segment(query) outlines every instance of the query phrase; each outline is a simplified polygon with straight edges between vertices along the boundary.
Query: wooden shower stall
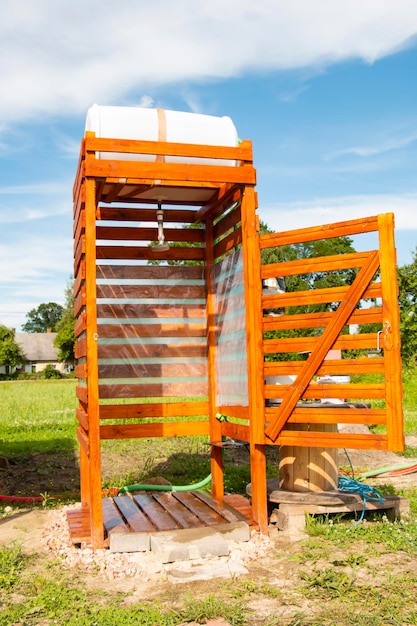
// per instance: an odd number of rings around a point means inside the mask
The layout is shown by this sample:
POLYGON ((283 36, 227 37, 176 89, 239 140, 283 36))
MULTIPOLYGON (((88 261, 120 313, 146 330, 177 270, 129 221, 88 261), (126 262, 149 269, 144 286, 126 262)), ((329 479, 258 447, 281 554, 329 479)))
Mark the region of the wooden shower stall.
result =
POLYGON ((250 453, 252 515, 261 532, 268 532, 266 446, 283 446, 286 450, 356 448, 402 450, 403 444, 401 373, 393 214, 265 235, 260 235, 251 141, 242 141, 230 146, 168 141, 163 134, 152 140, 100 137, 88 130, 83 138, 74 189, 74 269, 78 440, 80 445, 81 502, 90 530, 90 542, 94 550, 104 545, 101 442, 106 439, 171 437, 206 435, 210 444, 212 497, 220 503, 224 498, 223 440, 227 437, 247 442, 250 453), (378 246, 370 251, 268 264, 261 263, 261 250, 304 242, 374 232, 378 246), (337 272, 348 267, 353 270, 352 284, 302 292, 263 292, 262 280, 312 272, 337 272), (334 384, 319 381, 326 375, 350 375, 375 372, 378 382, 334 384), (347 434, 336 430, 339 423, 385 425, 384 434, 347 434), (295 304, 334 303, 327 312, 293 314, 295 304), (307 337, 294 337, 283 331, 315 328, 307 337), (359 334, 358 330, 364 324, 378 324, 381 330, 359 334), (321 406, 328 397, 341 399, 342 405, 321 406), (307 353, 304 360, 291 360, 291 354, 307 353), (359 401, 380 400, 377 409, 359 401), (358 358, 341 357, 356 349, 358 358), (270 315, 270 309, 281 309, 282 315, 270 315), (374 349, 375 359, 362 355, 374 349))

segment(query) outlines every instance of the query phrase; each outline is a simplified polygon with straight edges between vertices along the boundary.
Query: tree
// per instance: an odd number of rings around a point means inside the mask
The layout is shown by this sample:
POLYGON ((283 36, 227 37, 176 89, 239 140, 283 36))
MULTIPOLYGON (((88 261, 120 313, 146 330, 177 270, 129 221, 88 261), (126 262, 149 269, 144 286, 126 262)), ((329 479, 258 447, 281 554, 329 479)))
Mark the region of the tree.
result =
POLYGON ((57 333, 54 344, 59 349, 59 353, 58 357, 60 361, 69 362, 74 362, 74 351, 75 341, 74 330, 75 326, 74 311, 73 278, 70 278, 69 282, 65 291, 65 302, 62 315, 56 327, 57 333))
POLYGON ((13 368, 21 364, 24 358, 23 352, 20 346, 15 342, 14 335, 14 331, 1 324, 0 326, 0 365, 4 365, 13 368))
MULTIPOLYGON (((331 255, 343 254, 355 252, 350 237, 339 237, 288 245, 272 248, 266 248, 261 250, 262 264, 264 265, 331 255)), ((342 286, 352 284, 356 276, 357 269, 347 269, 328 272, 312 272, 284 277, 285 291, 289 292, 304 291, 342 286)), ((304 304, 287 308, 287 313, 292 314, 314 313, 336 310, 340 302, 326 302, 320 303, 304 304)), ((280 331, 269 331, 264 334, 265 339, 313 336, 322 331, 315 328, 303 328, 280 331)), ((291 353, 267 355, 266 360, 303 360, 306 355, 291 353)), ((260 227, 261 234, 266 234, 274 232, 261 220, 260 227)))
POLYGON ((54 333, 56 330, 57 324, 61 318, 64 310, 62 306, 53 302, 40 304, 37 308, 33 309, 26 314, 27 322, 22 325, 22 331, 30 333, 38 333, 47 332, 49 328, 54 333))
POLYGON ((401 340, 401 353, 404 364, 408 365, 416 362, 417 356, 417 248, 413 255, 411 263, 397 268, 397 272, 399 288, 400 326, 401 340))

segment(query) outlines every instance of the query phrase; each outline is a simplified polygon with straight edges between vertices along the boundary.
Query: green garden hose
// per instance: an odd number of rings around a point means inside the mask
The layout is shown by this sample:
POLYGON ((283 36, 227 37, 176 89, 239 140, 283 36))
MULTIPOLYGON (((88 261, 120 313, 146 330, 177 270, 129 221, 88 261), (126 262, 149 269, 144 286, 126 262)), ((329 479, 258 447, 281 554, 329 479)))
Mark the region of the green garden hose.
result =
POLYGON ((202 488, 206 486, 210 483, 212 478, 210 473, 206 478, 199 482, 193 484, 180 486, 168 485, 142 484, 138 484, 128 485, 123 487, 118 491, 118 495, 129 492, 138 491, 161 491, 165 492, 174 491, 190 491, 202 488))

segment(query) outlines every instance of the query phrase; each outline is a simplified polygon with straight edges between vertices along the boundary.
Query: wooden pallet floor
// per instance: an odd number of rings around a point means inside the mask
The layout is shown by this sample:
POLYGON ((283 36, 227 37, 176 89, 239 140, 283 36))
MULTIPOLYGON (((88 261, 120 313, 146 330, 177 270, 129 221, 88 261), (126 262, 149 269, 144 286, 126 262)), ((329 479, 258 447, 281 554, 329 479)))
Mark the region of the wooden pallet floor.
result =
MULTIPOLYGON (((189 492, 146 492, 133 495, 127 494, 106 498, 102 500, 105 544, 108 548, 110 534, 115 532, 128 533, 152 533, 162 531, 216 526, 216 525, 245 521, 250 527, 256 527, 253 522, 251 505, 248 499, 243 496, 235 494, 225 496, 222 502, 215 500, 205 492, 199 491, 189 492)), ((91 544, 90 523, 88 508, 67 511, 67 517, 72 544, 91 544)))

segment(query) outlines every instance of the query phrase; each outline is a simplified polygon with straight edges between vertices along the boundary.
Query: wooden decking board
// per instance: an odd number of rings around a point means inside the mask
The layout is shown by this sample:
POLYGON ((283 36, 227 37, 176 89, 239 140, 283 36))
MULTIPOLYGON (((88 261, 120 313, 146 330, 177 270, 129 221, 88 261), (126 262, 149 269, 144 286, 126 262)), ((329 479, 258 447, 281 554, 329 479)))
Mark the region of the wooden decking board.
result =
POLYGON ((133 498, 140 508, 147 516, 155 527, 155 530, 161 531, 178 529, 180 527, 177 523, 163 507, 149 494, 141 494, 133 496, 133 498))
POLYGON ((153 525, 127 494, 123 496, 115 496, 113 500, 125 519, 129 527, 132 532, 150 532, 155 530, 153 525))
POLYGON ((195 497, 202 501, 218 514, 223 517, 226 522, 233 523, 239 521, 247 521, 246 517, 234 509, 226 503, 217 501, 204 492, 199 491, 192 492, 195 497))
MULTIPOLYGON (((246 497, 236 494, 226 495, 222 502, 213 499, 209 494, 199 491, 191 492, 160 492, 132 495, 132 494, 103 498, 103 523, 105 535, 105 542, 104 547, 109 547, 109 534, 118 533, 155 533, 159 531, 205 527, 214 527, 218 524, 233 523, 240 521, 245 521, 254 528, 251 505, 246 497)), ((89 509, 68 510, 67 518, 72 544, 91 544, 91 530, 89 509)))
POLYGON ((211 509, 204 503, 196 498, 193 492, 173 492, 174 497, 178 500, 200 520, 203 526, 211 526, 222 523, 225 521, 220 515, 211 509))
POLYGON ((118 532, 125 533, 129 531, 120 512, 110 497, 102 500, 103 518, 103 523, 105 529, 108 535, 113 532, 118 532))
POLYGON ((201 526, 199 518, 181 504, 174 496, 171 491, 171 493, 156 494, 154 497, 163 508, 171 515, 181 528, 195 528, 201 526))

